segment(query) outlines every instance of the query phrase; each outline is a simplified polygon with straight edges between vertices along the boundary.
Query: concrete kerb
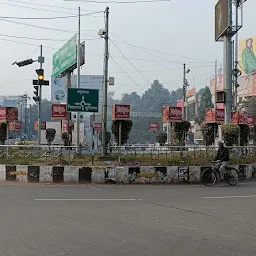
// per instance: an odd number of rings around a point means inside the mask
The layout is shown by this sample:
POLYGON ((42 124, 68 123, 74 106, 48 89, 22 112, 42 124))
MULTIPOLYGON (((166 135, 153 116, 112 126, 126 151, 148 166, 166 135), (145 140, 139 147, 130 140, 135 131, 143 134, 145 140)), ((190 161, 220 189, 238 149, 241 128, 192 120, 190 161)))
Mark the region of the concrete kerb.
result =
MULTIPOLYGON (((71 183, 88 182, 102 184, 106 183, 129 184, 153 184, 157 183, 160 184, 183 183, 201 183, 201 174, 204 169, 209 167, 195 166, 132 166, 116 167, 112 166, 104 167, 64 166, 38 166, 39 170, 39 183, 53 183, 55 175, 62 175, 60 174, 54 174, 52 169, 61 168, 65 169, 62 171, 63 179, 57 179, 57 182, 71 183), (79 177, 86 173, 87 177, 79 177)), ((21 165, 11 166, 12 169, 11 174, 14 177, 8 178, 9 181, 25 182, 29 182, 28 178, 29 166, 21 165)), ((256 164, 249 164, 251 165, 233 166, 240 171, 240 175, 244 175, 244 180, 250 180, 255 176, 256 164)), ((7 181, 7 169, 11 167, 4 165, 0 165, 0 181, 7 181)), ((8 175, 10 175, 9 171, 8 175)))

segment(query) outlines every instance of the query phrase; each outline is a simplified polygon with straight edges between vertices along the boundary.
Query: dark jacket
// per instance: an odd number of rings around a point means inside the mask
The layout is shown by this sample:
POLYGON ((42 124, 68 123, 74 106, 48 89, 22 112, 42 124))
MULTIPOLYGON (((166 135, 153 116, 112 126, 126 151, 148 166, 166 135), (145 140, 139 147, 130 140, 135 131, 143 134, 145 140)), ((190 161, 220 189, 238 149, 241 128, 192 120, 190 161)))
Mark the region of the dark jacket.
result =
POLYGON ((218 149, 217 155, 215 159, 216 162, 218 160, 223 161, 229 161, 229 150, 227 148, 223 147, 223 148, 218 149))

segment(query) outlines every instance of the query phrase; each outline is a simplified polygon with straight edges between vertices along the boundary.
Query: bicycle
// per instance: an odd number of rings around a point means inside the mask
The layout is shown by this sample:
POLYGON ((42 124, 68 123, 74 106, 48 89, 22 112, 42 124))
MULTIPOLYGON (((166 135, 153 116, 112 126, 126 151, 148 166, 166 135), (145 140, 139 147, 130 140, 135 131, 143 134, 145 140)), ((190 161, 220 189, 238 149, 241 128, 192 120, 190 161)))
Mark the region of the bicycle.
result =
MULTIPOLYGON (((204 170, 202 174, 201 179, 204 185, 208 186, 212 186, 216 183, 217 179, 217 176, 220 176, 220 171, 215 169, 216 161, 213 161, 211 167, 204 170)), ((239 182, 239 171, 233 167, 227 166, 225 167, 224 178, 225 180, 229 185, 234 186, 239 182)))

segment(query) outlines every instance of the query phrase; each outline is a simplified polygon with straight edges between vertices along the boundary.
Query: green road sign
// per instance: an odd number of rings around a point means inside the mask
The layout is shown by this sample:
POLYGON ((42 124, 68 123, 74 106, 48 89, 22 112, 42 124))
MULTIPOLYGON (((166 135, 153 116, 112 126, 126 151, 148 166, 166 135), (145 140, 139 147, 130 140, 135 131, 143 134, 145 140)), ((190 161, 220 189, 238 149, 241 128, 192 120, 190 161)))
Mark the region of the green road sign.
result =
POLYGON ((75 35, 63 46, 53 55, 53 65, 52 76, 55 77, 62 74, 64 72, 76 63, 76 35, 75 35))
POLYGON ((67 110, 69 112, 98 112, 99 98, 99 90, 95 89, 90 89, 78 88, 80 89, 74 88, 68 88, 67 110))

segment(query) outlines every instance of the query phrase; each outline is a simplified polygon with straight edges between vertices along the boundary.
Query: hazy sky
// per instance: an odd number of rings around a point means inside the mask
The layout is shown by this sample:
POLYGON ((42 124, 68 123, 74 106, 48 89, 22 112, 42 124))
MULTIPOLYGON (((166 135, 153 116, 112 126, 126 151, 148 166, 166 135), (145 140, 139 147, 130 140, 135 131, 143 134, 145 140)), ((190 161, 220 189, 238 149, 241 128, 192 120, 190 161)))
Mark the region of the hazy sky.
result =
MULTIPOLYGON (((114 43, 136 68, 142 72, 145 78, 127 61, 110 41, 110 53, 118 64, 125 70, 138 85, 134 84, 132 80, 110 59, 109 68, 110 76, 115 76, 116 84, 109 89, 116 92, 116 97, 120 97, 122 93, 136 91, 140 94, 150 87, 150 82, 157 78, 168 90, 176 89, 182 86, 183 63, 185 62, 191 70, 187 78, 192 88, 193 82, 197 89, 209 84, 209 80, 214 74, 214 62, 216 58, 222 64, 222 56, 223 44, 214 42, 214 8, 216 0, 175 0, 168 2, 125 4, 107 4, 110 8, 110 38, 114 43), (134 45, 151 49, 142 51, 137 48, 121 42, 122 39, 134 45)), ((31 96, 33 91, 32 80, 36 78, 35 70, 39 64, 35 64, 21 68, 11 65, 13 61, 29 58, 36 59, 39 54, 39 45, 44 44, 43 54, 47 60, 44 66, 46 77, 49 81, 52 69, 52 54, 72 37, 77 29, 77 18, 43 20, 11 19, 2 17, 52 17, 65 16, 77 13, 76 8, 80 5, 82 10, 81 15, 95 11, 105 11, 106 4, 79 2, 70 2, 58 0, 44 1, 33 0, 33 5, 31 0, 0 0, 0 94, 13 95, 27 93, 31 96), (23 23, 55 29, 67 30, 63 32, 26 26, 18 23, 23 23), (57 6, 57 8, 46 6, 40 6, 40 4, 57 6), (18 38, 26 37, 34 39, 18 38), (37 39, 48 39, 42 41, 37 39)), ((81 17, 82 40, 86 39, 86 63, 82 69, 81 74, 103 74, 103 60, 104 40, 97 37, 97 30, 104 27, 104 17, 102 12, 93 16, 87 15, 81 17)), ((256 1, 248 0, 244 6, 244 26, 240 32, 240 38, 256 36, 256 17, 255 13, 256 1)), ((46 87, 43 91, 43 96, 49 98, 51 89, 46 87)))

